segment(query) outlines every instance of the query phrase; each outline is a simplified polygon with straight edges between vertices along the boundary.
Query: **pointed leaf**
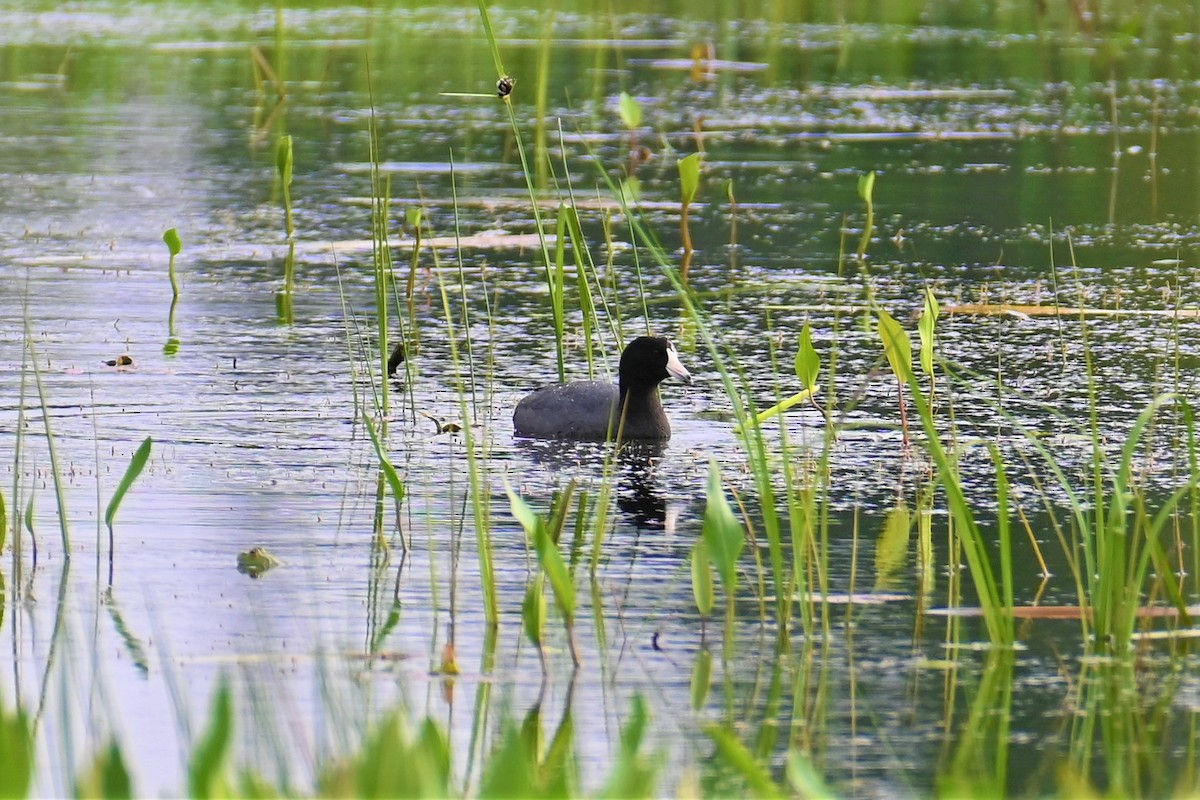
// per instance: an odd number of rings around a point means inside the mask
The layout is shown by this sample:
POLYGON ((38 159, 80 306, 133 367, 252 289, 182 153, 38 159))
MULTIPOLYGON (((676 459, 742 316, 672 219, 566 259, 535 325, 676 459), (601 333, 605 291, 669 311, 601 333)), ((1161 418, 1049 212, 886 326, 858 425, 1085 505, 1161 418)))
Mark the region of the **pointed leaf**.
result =
POLYGON ((194 748, 189 766, 189 794, 196 799, 227 795, 223 776, 225 757, 228 750, 232 734, 232 703, 227 682, 223 678, 219 683, 213 698, 210 725, 194 748))
POLYGON ((677 161, 680 176, 682 202, 686 207, 693 202, 698 191, 700 178, 700 153, 693 153, 677 161))
POLYGON ((543 643, 544 622, 546 615, 546 601, 543 589, 544 583, 544 576, 539 573, 527 586, 522 606, 522 620, 524 630, 531 643, 540 648, 543 643))
POLYGON ((706 497, 706 506, 703 524, 703 535, 709 550, 711 559, 718 572, 726 597, 732 597, 736 588, 738 560, 744 544, 744 531, 735 516, 723 490, 719 468, 714 458, 710 463, 706 497))
POLYGON ((642 119, 642 113, 640 104, 637 99, 625 92, 622 92, 619 98, 618 105, 618 112, 625 127, 631 130, 640 127, 642 119))
POLYGON ((105 516, 105 523, 111 532, 113 521, 123 499, 133 483, 143 470, 148 460, 152 447, 152 438, 147 436, 134 454, 128 467, 106 509, 105 516))
POLYGON ((859 177, 857 187, 860 199, 869 204, 873 203, 873 188, 876 176, 875 171, 869 171, 859 177))
POLYGON ((803 387, 811 393, 815 390, 818 375, 820 368, 820 358, 813 345, 810 325, 807 321, 802 328, 800 336, 799 346, 795 360, 795 371, 803 387))
POLYGON ((922 371, 927 375, 933 376, 933 359, 936 324, 940 309, 932 289, 927 287, 925 291, 925 299, 923 311, 918 324, 918 329, 920 340, 920 359, 922 371))
POLYGON ((9 715, 0 708, 0 763, 3 767, 0 771, 0 797, 25 797, 28 791, 33 772, 34 750, 29 726, 25 713, 19 712, 9 715))
POLYGON ((899 380, 906 382, 912 378, 912 353, 910 340, 908 335, 894 318, 884 310, 878 312, 879 331, 890 367, 899 380))
POLYGON ((181 241, 177 231, 174 227, 164 232, 162 238, 168 248, 170 256, 177 256, 181 251, 181 241))

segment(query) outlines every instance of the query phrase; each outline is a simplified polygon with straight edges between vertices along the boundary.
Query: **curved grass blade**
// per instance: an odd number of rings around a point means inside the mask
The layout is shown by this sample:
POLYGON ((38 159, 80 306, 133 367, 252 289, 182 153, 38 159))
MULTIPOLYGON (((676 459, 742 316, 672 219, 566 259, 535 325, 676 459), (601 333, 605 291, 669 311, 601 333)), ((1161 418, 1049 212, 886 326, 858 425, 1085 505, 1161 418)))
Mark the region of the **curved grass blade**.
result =
POLYGON ((147 436, 135 453, 108 505, 105 514, 105 522, 108 530, 109 538, 108 559, 109 563, 108 582, 111 587, 113 580, 115 547, 114 542, 113 523, 120 505, 133 483, 143 470, 148 459, 152 448, 152 437, 147 436))

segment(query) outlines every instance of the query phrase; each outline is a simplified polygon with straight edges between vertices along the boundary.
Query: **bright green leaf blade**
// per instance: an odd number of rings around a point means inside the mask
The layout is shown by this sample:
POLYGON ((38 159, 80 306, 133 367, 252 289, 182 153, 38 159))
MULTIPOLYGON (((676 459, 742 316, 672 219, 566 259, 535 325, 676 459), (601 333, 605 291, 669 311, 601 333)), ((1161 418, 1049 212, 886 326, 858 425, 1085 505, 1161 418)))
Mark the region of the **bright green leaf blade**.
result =
POLYGON ((710 463, 706 497, 706 506, 703 524, 703 535, 710 552, 711 559, 717 570, 727 597, 733 597, 737 580, 737 563, 745 542, 743 529, 737 520, 723 490, 719 467, 713 459, 710 463))
POLYGON ((918 329, 920 340, 920 360, 922 371, 927 375, 933 375, 933 360, 936 324, 940 309, 937 301, 931 289, 926 287, 924 307, 918 325, 918 329))
POLYGON ((742 777, 756 796, 768 798, 781 797, 783 794, 772 780, 768 771, 762 766, 749 749, 725 728, 713 725, 707 728, 707 732, 717 746, 717 753, 723 762, 742 777))
POLYGON ((574 583, 560 552, 543 525, 540 533, 537 548, 540 563, 550 583, 556 602, 568 625, 573 624, 576 601, 576 595, 574 583))
POLYGON ((189 765, 189 794, 195 798, 207 798, 226 794, 223 777, 224 763, 232 734, 232 702, 227 682, 222 678, 213 699, 211 717, 208 728, 195 746, 189 765))
POLYGON ((507 75, 501 60, 496 37, 491 23, 490 16, 487 9, 486 0, 478 0, 477 4, 480 12, 482 22, 494 61, 498 77, 503 77, 507 75))
POLYGON ((700 153, 693 153, 677 161, 680 176, 682 201, 684 205, 690 205, 694 200, 699 188, 700 174, 700 153))
POLYGON ((540 648, 543 641, 543 633, 547 607, 543 589, 544 581, 540 573, 528 584, 522 606, 522 620, 524 630, 531 643, 540 648))
POLYGON ((0 766, 0 797, 26 797, 32 776, 34 755, 33 744, 27 719, 23 713, 19 712, 10 715, 0 710, 0 766))
POLYGON ((147 436, 135 453, 108 505, 105 514, 105 524, 111 530, 115 516, 124 497, 136 479, 143 470, 148 460, 152 447, 152 438, 147 436))
POLYGON ((912 356, 911 343, 908 335, 894 318, 884 310, 878 311, 879 331, 884 346, 886 357, 893 372, 902 382, 907 382, 912 374, 912 356))
POLYGON ((830 789, 810 760, 794 747, 789 749, 785 773, 794 796, 802 797, 811 800, 831 800, 839 796, 830 789))
POLYGON ((75 793, 77 797, 98 797, 107 800, 120 800, 133 797, 132 782, 123 761, 120 749, 115 742, 111 742, 103 748, 96 757, 90 768, 86 769, 76 784, 75 793))
POLYGON ((181 252, 182 244, 176 228, 172 228, 165 231, 162 236, 162 239, 169 249, 169 253, 172 257, 177 255, 181 252))
POLYGON ((805 389, 761 412, 756 415, 756 419, 760 424, 765 421, 798 405, 807 401, 811 398, 813 391, 809 389, 805 389))
POLYGON ((622 92, 619 98, 618 105, 618 112, 625 127, 631 130, 640 127, 642 119, 642 112, 640 104, 637 99, 630 95, 626 92, 622 92))
POLYGON ((857 188, 860 199, 869 204, 873 201, 873 188, 876 176, 875 171, 869 171, 859 177, 857 188))
POLYGON ((796 374, 804 388, 810 392, 815 390, 820 368, 820 358, 813 345, 810 325, 807 321, 802 328, 800 336, 799 346, 794 364, 796 374))
POLYGON ((519 496, 510 486, 506 486, 512 512, 524 529, 534 547, 541 567, 550 583, 556 602, 568 625, 573 623, 576 600, 573 580, 546 526, 524 499, 519 496))
POLYGON ((511 487, 506 485, 506 491, 509 498, 511 512, 521 525, 531 543, 535 542, 537 529, 540 525, 540 521, 537 515, 525 500, 518 495, 511 487))
POLYGON ((397 503, 402 502, 405 495, 404 485, 394 466, 387 456, 381 440, 374 424, 369 417, 364 416, 365 425, 375 450, 382 470, 397 503))

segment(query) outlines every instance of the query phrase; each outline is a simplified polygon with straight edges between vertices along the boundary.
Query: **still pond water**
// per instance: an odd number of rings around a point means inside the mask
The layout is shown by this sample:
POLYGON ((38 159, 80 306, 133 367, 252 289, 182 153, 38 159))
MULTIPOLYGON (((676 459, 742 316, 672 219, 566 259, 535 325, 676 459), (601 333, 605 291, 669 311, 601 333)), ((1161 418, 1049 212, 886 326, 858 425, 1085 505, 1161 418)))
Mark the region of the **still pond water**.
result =
MULTIPOLYGON (((538 248, 488 244, 421 255, 409 328, 412 370, 395 396, 388 449, 408 488, 402 519, 413 549, 381 567, 372 534, 378 461, 356 408, 371 400, 362 351, 374 340, 368 125, 376 119, 398 241, 407 209, 422 208, 429 236, 531 234, 535 222, 476 6, 449 3, 261 8, 252 3, 0 3, 0 492, 38 536, 37 570, 24 533, 22 578, 6 558, 1 703, 39 715, 39 795, 68 792, 70 771, 115 733, 141 793, 177 792, 219 675, 236 679, 239 758, 284 787, 304 788, 322 754, 346 746, 341 733, 397 704, 445 725, 459 755, 473 747, 473 705, 489 690, 497 713, 523 716, 543 688, 537 655, 520 632, 520 608, 532 561, 504 493, 509 484, 542 511, 571 478, 593 493, 603 481, 604 448, 514 441, 510 411, 520 395, 556 377, 552 324, 538 248), (485 460, 502 620, 494 663, 488 663, 465 437, 437 430, 465 413, 485 460), (152 459, 119 510, 112 600, 97 602, 108 579, 102 509, 144 437, 154 437, 152 459), (290 316, 279 305, 287 246, 274 146, 283 133, 293 136, 296 269, 290 316), (64 490, 73 559, 66 569, 32 358, 37 361, 64 490), (237 554, 263 546, 283 563, 255 580, 237 570, 237 554), (180 300, 173 310, 163 230, 180 231, 180 300), (451 341, 476 362, 464 406, 451 341), (464 674, 450 683, 435 673, 450 640, 464 674), (104 364, 128 353, 132 368, 104 364)), ((800 744, 837 792, 862 797, 929 794, 964 726, 968 701, 980 660, 945 649, 946 620, 919 619, 914 599, 838 610, 814 674, 778 707, 768 704, 774 638, 745 589, 735 652, 705 706, 692 708, 691 668, 702 643, 686 559, 700 530, 710 460, 752 510, 754 491, 721 378, 670 283, 645 252, 630 251, 630 231, 602 176, 624 178, 634 149, 646 221, 673 260, 680 245, 677 157, 704 148, 702 186, 692 216, 691 284, 721 345, 746 369, 759 408, 800 387, 769 372, 773 352, 787 366, 806 320, 824 357, 836 350, 843 429, 830 456, 832 589, 913 597, 915 552, 889 577, 873 563, 886 511, 921 486, 928 473, 902 442, 893 380, 860 311, 873 299, 910 328, 929 286, 943 303, 1059 304, 1131 311, 1102 318, 950 315, 939 326, 939 353, 966 379, 952 390, 957 431, 1022 453, 1021 424, 1046 437, 1069 467, 1087 465, 1088 380, 1082 345, 1091 344, 1103 430, 1115 451, 1135 415, 1162 390, 1196 394, 1198 322, 1158 313, 1200 304, 1200 45, 1186 9, 1156 8, 1132 35, 1121 18, 1075 19, 1062 9, 993 12, 969 2, 942 13, 890 2, 857 18, 775 4, 769 17, 728 4, 669 3, 653 14, 626 3, 565 2, 556 10, 519 2, 492 9, 524 143, 534 152, 543 56, 549 185, 572 190, 625 340, 649 329, 675 337, 695 383, 662 387, 676 435, 662 450, 622 461, 598 585, 579 626, 584 667, 576 677, 555 626, 544 705, 552 719, 571 706, 586 788, 602 782, 634 694, 650 700, 653 749, 666 759, 661 790, 740 791, 702 728, 710 719, 780 728, 776 772, 791 741, 800 744), (874 226, 865 267, 851 259, 866 220, 857 180, 874 170, 874 226), (617 110, 622 91, 638 99, 643 118, 633 141, 617 110)), ((1023 628, 1014 681, 1010 792, 1050 792, 1078 698, 1079 623, 1045 622, 1023 628)), ((1027 541, 1018 552, 1018 602, 1078 602, 1032 491, 1028 515, 1056 576, 1044 586, 1027 541)), ((1194 727, 1199 684, 1180 673, 1161 695, 1162 730, 1194 727)), ((996 490, 985 450, 963 452, 971 498, 985 515, 996 490)), ((1163 771, 1151 793, 1194 779, 1192 756, 1164 739, 1163 771)), ((821 447, 823 418, 802 407, 786 417, 792 443, 821 447)), ((1169 434, 1146 456, 1155 486, 1178 480, 1169 434)), ((586 373, 579 313, 567 315, 570 374, 586 373)), ((609 366, 620 348, 610 335, 598 352, 609 366)), ((409 251, 397 250, 398 272, 407 280, 409 251)), ((947 603, 944 573, 931 603, 947 603)))

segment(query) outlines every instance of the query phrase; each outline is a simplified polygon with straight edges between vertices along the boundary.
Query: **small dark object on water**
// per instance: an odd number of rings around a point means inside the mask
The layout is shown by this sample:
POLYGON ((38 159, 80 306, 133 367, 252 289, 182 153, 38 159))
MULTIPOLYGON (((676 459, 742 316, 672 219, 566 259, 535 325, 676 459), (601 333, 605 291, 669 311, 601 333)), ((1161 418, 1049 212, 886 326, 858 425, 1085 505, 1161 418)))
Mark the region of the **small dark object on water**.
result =
POLYGON ((635 339, 625 348, 620 359, 618 385, 600 381, 580 381, 543 387, 521 399, 514 412, 514 427, 516 435, 536 438, 602 441, 620 436, 621 440, 665 440, 671 437, 671 427, 660 400, 657 384, 671 376, 689 385, 692 378, 679 359, 674 346, 666 337, 641 336, 635 339))
POLYGON ((406 355, 405 347, 403 341, 395 346, 389 358, 387 366, 387 371, 388 377, 393 377, 398 369, 399 365, 405 361, 406 355))
POLYGON ((662 652, 663 648, 659 644, 660 633, 657 631, 655 631, 652 636, 652 648, 656 651, 662 652))
POLYGON ((106 365, 112 367, 133 366, 133 361, 130 355, 122 355, 118 357, 119 358, 106 360, 102 362, 106 365))
POLYGON ((507 75, 497 80, 496 88, 498 97, 505 98, 511 94, 515 84, 515 79, 507 75))

